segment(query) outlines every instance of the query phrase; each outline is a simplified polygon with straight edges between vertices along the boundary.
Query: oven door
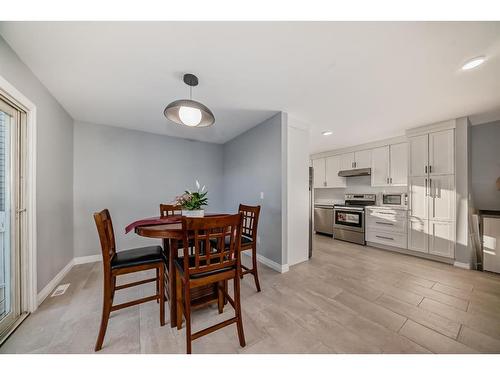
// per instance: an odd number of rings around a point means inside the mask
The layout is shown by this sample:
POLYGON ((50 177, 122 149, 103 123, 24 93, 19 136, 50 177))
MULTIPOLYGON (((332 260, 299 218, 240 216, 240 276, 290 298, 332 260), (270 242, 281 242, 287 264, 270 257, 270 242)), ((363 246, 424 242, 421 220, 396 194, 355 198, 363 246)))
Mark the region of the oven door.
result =
POLYGON ((360 232, 364 232, 364 208, 344 207, 334 207, 334 228, 344 229, 349 230, 360 232))

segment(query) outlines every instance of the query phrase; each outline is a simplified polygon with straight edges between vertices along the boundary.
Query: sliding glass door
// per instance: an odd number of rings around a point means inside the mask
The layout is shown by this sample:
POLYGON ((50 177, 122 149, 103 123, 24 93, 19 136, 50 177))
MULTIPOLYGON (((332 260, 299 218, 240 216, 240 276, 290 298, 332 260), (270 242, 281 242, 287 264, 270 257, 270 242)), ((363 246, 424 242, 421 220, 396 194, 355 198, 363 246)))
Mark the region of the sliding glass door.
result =
POLYGON ((24 190, 23 176, 24 172, 22 152, 24 147, 26 113, 22 111, 0 97, 0 339, 9 332, 21 314, 21 238, 22 229, 20 218, 24 190))

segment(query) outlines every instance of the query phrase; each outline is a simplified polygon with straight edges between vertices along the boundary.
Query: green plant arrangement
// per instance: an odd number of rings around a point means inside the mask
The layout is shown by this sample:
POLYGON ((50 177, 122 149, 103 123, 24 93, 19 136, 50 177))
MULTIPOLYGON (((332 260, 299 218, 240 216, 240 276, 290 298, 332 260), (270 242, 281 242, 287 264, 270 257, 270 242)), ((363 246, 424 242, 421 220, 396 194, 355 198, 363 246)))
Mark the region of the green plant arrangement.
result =
POLYGON ((202 210, 202 207, 208 205, 208 196, 207 198, 208 191, 206 191, 205 186, 200 188, 200 184, 198 180, 196 180, 197 191, 192 192, 187 189, 182 195, 175 197, 175 204, 182 206, 183 210, 189 211, 202 210))

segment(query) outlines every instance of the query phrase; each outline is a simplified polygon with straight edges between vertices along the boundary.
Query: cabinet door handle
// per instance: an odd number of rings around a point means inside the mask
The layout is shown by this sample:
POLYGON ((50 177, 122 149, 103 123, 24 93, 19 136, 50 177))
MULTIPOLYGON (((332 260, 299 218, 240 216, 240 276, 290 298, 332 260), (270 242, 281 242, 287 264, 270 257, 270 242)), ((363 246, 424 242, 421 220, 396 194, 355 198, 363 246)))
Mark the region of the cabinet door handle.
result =
POLYGON ((354 162, 354 166, 356 169, 357 163, 357 162, 354 162))
POLYGON ((433 166, 429 165, 429 173, 432 173, 432 167, 433 166))
POLYGON ((429 196, 432 197, 433 197, 432 192, 432 180, 430 177, 429 182, 429 196))
POLYGON ((394 224, 393 223, 389 223, 376 221, 376 224, 380 224, 393 226, 394 224))
POLYGON ((425 172, 426 175, 427 173, 427 164, 424 168, 425 172))
POLYGON ((427 196, 428 195, 427 190, 427 178, 425 178, 425 196, 427 196))
POLYGON ((392 185, 392 177, 390 177, 390 182, 392 185))
POLYGON ((390 237, 382 236, 378 235, 375 236, 378 238, 390 240, 392 240, 393 242, 394 238, 390 237))

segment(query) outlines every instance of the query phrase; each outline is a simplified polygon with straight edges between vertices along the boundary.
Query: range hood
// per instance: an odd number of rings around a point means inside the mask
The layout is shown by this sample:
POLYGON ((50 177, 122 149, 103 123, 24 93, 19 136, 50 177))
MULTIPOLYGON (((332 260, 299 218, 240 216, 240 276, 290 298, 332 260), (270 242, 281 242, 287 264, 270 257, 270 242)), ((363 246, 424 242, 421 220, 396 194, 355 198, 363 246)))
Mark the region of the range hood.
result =
POLYGON ((342 170, 338 172, 338 176, 343 177, 348 177, 363 176, 367 176, 371 175, 371 168, 360 168, 358 169, 342 170))

